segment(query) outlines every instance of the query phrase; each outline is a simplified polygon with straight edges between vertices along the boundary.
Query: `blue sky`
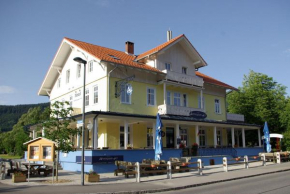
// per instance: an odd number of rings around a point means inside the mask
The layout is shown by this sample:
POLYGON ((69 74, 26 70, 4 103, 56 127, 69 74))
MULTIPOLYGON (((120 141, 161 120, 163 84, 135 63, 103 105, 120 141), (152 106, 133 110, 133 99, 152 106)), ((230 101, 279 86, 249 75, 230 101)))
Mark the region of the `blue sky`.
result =
POLYGON ((0 105, 7 105, 39 103, 50 101, 47 97, 37 96, 38 90, 57 50, 63 38, 67 37, 118 50, 124 51, 126 41, 133 41, 135 45, 135 54, 139 54, 152 48, 166 41, 166 31, 170 28, 173 32, 173 38, 184 33, 208 64, 208 66, 200 69, 201 72, 220 80, 235 87, 242 86, 243 76, 248 74, 250 70, 266 74, 279 83, 288 87, 287 92, 290 96, 290 1, 286 0, 262 0, 258 1, 248 0, 239 1, 235 0, 209 0, 205 1, 187 0, 180 1, 160 0, 55 0, 44 1, 38 0, 0 0, 0 105))

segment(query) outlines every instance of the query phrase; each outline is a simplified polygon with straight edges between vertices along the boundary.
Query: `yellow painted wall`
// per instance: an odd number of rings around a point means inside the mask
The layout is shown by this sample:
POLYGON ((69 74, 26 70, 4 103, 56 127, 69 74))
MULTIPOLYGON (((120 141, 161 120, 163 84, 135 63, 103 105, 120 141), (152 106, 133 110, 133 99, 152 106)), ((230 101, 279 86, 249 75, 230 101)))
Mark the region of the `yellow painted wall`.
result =
POLYGON ((120 127, 119 123, 106 123, 107 131, 107 147, 109 147, 111 149, 117 149, 119 148, 120 138, 120 127))
POLYGON ((133 92, 131 98, 131 104, 127 104, 121 103, 121 97, 115 98, 115 81, 119 79, 114 78, 110 78, 110 111, 119 112, 129 113, 140 114, 152 115, 156 115, 157 111, 159 105, 163 104, 163 86, 161 85, 152 85, 138 82, 134 82, 134 81, 130 82, 133 88, 133 92), (156 106, 147 106, 147 87, 155 88, 156 94, 156 106))
POLYGON ((205 105, 207 117, 208 119, 219 120, 226 120, 225 100, 225 98, 224 97, 216 96, 205 94, 204 95, 205 105), (221 114, 219 114, 215 113, 215 99, 219 99, 220 100, 221 114))
POLYGON ((196 127, 192 127, 188 128, 188 147, 190 147, 195 143, 196 143, 195 128, 196 127))
POLYGON ((213 127, 206 127, 206 142, 208 146, 213 146, 214 144, 214 140, 213 127))
POLYGON ((133 127, 133 148, 142 148, 147 147, 147 125, 143 124, 134 124, 133 127))

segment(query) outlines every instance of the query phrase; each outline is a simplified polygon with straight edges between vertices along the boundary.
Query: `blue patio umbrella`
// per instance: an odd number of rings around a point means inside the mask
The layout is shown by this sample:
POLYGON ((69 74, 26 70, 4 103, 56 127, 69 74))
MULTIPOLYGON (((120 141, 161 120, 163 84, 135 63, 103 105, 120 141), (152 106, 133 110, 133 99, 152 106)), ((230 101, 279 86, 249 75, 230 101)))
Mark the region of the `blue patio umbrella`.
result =
POLYGON ((267 122, 265 122, 263 131, 264 133, 264 143, 265 149, 267 153, 271 152, 271 148, 270 141, 269 131, 268 127, 267 122))
POLYGON ((163 148, 162 139, 162 126, 163 126, 159 113, 157 113, 156 121, 156 125, 155 142, 155 160, 160 160, 160 158, 162 154, 162 146, 163 148))

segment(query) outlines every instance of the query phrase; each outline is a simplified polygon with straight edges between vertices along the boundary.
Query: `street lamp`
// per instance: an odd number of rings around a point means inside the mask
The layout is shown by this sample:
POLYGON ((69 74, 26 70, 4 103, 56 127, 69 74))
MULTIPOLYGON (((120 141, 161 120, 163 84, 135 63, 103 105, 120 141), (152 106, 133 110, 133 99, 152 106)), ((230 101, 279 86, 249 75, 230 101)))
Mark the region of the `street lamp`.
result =
POLYGON ((84 65, 84 71, 83 88, 83 103, 82 120, 82 149, 81 166, 81 184, 83 187, 84 183, 84 156, 85 158, 84 151, 84 146, 85 136, 84 132, 85 128, 85 90, 86 74, 86 67, 87 61, 79 57, 75 57, 73 60, 79 63, 85 64, 84 65))

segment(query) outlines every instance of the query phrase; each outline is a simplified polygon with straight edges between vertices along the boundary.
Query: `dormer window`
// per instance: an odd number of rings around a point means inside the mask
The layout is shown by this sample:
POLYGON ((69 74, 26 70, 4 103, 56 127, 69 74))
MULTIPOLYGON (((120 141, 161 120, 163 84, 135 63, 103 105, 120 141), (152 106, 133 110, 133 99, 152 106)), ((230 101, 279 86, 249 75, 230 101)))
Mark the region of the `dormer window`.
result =
POLYGON ((182 74, 187 74, 187 67, 182 67, 182 74))
POLYGON ((171 64, 169 63, 165 63, 165 69, 168 71, 172 70, 171 69, 171 64))

